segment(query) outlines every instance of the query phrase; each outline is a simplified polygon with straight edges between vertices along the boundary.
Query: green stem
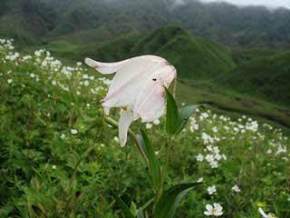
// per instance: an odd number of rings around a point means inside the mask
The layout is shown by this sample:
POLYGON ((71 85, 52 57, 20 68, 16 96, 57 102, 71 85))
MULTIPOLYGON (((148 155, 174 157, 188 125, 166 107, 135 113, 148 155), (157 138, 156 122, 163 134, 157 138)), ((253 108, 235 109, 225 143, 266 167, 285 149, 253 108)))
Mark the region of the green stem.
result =
POLYGON ((173 95, 174 99, 176 96, 176 89, 177 83, 177 79, 175 78, 173 82, 173 95))
MULTIPOLYGON (((134 143, 135 144, 137 149, 141 155, 142 157, 145 161, 148 167, 149 165, 149 161, 144 152, 141 146, 138 141, 138 139, 134 132, 129 128, 128 133, 131 137, 133 139, 134 143)), ((105 121, 109 124, 117 128, 118 128, 118 122, 113 119, 109 117, 105 117, 105 121)))
MULTIPOLYGON (((81 163, 87 156, 95 147, 95 145, 91 146, 84 152, 84 153, 80 158, 76 164, 73 170, 72 176, 71 177, 69 181, 68 189, 68 193, 70 193, 72 190, 73 181, 75 180, 77 171, 78 168, 81 163)), ((71 201, 71 198, 69 198, 66 203, 66 208, 65 206, 66 210, 67 210, 71 201)))

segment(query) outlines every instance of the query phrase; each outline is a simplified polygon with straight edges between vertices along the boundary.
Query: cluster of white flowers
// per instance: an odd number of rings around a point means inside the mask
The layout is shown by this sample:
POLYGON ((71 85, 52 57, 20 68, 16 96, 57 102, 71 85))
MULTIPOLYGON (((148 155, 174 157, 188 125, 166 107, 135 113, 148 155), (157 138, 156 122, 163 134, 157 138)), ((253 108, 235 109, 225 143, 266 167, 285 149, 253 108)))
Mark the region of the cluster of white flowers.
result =
MULTIPOLYGON (((192 140, 199 145, 201 150, 195 154, 195 158, 199 165, 204 166, 209 165, 211 170, 220 167, 222 162, 227 160, 227 156, 222 150, 230 151, 223 146, 234 146, 237 142, 241 143, 246 142, 253 142, 249 147, 248 143, 244 148, 251 150, 257 147, 261 148, 262 151, 264 148, 268 155, 280 157, 284 160, 288 162, 288 151, 289 139, 284 135, 282 130, 273 128, 273 126, 266 124, 260 125, 259 122, 249 117, 245 116, 235 119, 222 115, 216 114, 209 110, 203 112, 199 111, 194 114, 191 118, 187 129, 188 133, 192 135, 192 140), (270 136, 274 138, 270 140, 268 136, 268 132, 272 132, 270 136)), ((212 203, 208 202, 206 205, 205 215, 215 217, 223 215, 223 207, 218 203, 212 203)), ((213 201, 217 195, 219 186, 211 184, 205 190, 208 195, 210 195, 213 201)), ((242 191, 238 184, 234 184, 228 189, 235 195, 239 195, 242 191)), ((205 180, 201 177, 197 182, 202 182, 205 180)), ((272 214, 266 214, 267 218, 272 217, 272 214)))
POLYGON ((14 52, 13 40, 11 39, 0 39, 0 52, 3 51, 4 51, 5 55, 0 61, 4 63, 11 62, 15 62, 16 65, 18 65, 17 59, 18 60, 20 56, 21 55, 17 52, 14 52))
POLYGON ((5 50, 14 50, 13 41, 15 40, 11 39, 0 39, 0 48, 4 49, 5 50))
POLYGON ((5 60, 13 62, 17 60, 20 56, 21 55, 17 52, 10 52, 6 55, 5 60))
MULTIPOLYGON (((43 78, 45 79, 41 80, 45 83, 49 83, 56 87, 66 92, 74 92, 76 95, 81 96, 85 90, 87 96, 89 90, 91 95, 98 96, 111 84, 111 80, 94 76, 87 73, 88 70, 82 67, 82 63, 78 62, 75 67, 67 66, 63 65, 62 62, 52 57, 50 52, 44 49, 36 50, 32 55, 28 55, 22 56, 18 53, 13 51, 14 47, 12 42, 13 40, 0 39, 0 62, 4 63, 11 62, 15 65, 28 64, 32 64, 41 69, 40 73, 21 72, 20 76, 21 75, 26 76, 38 82, 43 78), (74 78, 72 81, 72 76, 74 78)), ((14 80, 13 75, 7 77, 7 83, 12 85, 14 80)))
POLYGON ((199 129, 199 125, 197 121, 194 117, 191 117, 190 120, 190 131, 193 132, 198 130, 199 129))
POLYGON ((203 162, 204 160, 209 164, 211 168, 217 168, 219 166, 219 162, 222 160, 226 160, 227 158, 225 154, 221 154, 220 151, 220 150, 217 146, 207 145, 205 149, 203 151, 207 153, 205 155, 200 153, 196 156, 196 160, 200 162, 203 162))
POLYGON ((223 215, 223 206, 222 208, 221 204, 217 203, 213 203, 213 205, 209 204, 206 205, 206 211, 204 211, 204 215, 209 216, 213 216, 218 217, 223 215))

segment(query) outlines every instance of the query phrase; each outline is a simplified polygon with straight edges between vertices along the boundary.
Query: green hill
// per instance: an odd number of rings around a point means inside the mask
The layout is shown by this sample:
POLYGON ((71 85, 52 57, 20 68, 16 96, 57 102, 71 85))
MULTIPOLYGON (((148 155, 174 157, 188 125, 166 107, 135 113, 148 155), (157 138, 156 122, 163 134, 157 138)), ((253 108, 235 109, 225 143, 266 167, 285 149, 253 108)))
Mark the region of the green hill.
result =
POLYGON ((229 73, 235 66, 229 50, 225 47, 207 40, 197 37, 192 37, 192 35, 181 28, 177 27, 165 27, 153 32, 139 41, 132 51, 135 54, 151 53, 162 56, 169 60, 177 69, 179 73, 179 77, 183 79, 194 79, 205 80, 212 79, 220 75, 229 73))
POLYGON ((222 82, 235 90, 243 93, 247 93, 250 95, 258 96, 272 102, 281 104, 289 106, 290 104, 290 52, 283 52, 268 56, 257 58, 241 65, 236 72, 233 73, 230 77, 222 82))
POLYGON ((153 54, 161 56, 169 60, 177 69, 179 74, 179 78, 185 80, 191 79, 204 80, 209 80, 221 75, 227 75, 236 66, 231 56, 230 50, 225 47, 207 40, 198 37, 194 37, 183 29, 175 26, 170 26, 168 27, 164 27, 142 37, 140 34, 133 34, 124 36, 99 46, 92 47, 91 45, 82 49, 81 56, 90 56, 94 58, 109 61, 114 61, 138 55, 153 54))

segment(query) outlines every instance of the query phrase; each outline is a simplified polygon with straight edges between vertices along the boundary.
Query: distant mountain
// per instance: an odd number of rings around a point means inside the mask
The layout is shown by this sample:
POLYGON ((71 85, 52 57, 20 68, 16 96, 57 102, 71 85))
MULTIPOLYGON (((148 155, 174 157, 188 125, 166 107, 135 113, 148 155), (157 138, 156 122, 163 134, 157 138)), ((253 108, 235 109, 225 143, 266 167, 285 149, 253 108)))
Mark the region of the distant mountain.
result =
POLYGON ((289 47, 290 35, 290 11, 285 9, 269 10, 264 7, 251 7, 241 8, 225 3, 218 3, 204 4, 194 0, 185 0, 177 2, 172 0, 82 0, 12 0, 1 0, 0 11, 0 36, 11 36, 24 42, 33 44, 64 35, 77 33, 90 30, 97 30, 98 34, 103 35, 105 31, 113 36, 130 32, 148 32, 166 25, 174 23, 184 27, 195 35, 199 36, 228 45, 232 46, 253 47, 289 47))

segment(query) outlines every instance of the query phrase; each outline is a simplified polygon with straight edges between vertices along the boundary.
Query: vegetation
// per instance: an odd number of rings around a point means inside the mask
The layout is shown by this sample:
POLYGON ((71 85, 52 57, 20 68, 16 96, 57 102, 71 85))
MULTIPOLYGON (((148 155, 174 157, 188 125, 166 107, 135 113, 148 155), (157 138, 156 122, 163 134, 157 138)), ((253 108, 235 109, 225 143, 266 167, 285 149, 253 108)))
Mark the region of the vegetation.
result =
POLYGON ((225 3, 204 4, 194 0, 83 0, 1 0, 0 12, 0 178, 0 217, 106 217, 168 218, 173 216, 176 209, 175 217, 215 217, 219 216, 231 218, 290 217, 289 160, 290 94, 290 55, 289 51, 290 29, 290 11, 285 9, 269 10, 263 7, 251 7, 241 8, 225 3), (186 116, 192 113, 192 106, 178 111, 174 98, 167 92, 167 116, 152 123, 134 122, 127 146, 120 148, 115 126, 118 115, 114 109, 110 118, 103 111, 101 102, 111 81, 83 67, 81 61, 86 57, 104 61, 114 61, 145 54, 154 54, 164 57, 177 68, 178 76, 176 98, 180 107, 189 102, 198 106, 181 132, 186 116), (15 38, 17 53, 11 40, 5 40, 1 37, 15 38), (33 55, 23 55, 19 53, 30 53, 33 55), (53 58, 51 53, 61 60, 53 58))
MULTIPOLYGON (((13 50, 12 42, 1 40, 0 53, 1 81, 0 92, 0 143, 0 174, 2 179, 0 183, 0 217, 128 217, 123 213, 122 204, 116 200, 119 196, 124 203, 130 207, 130 214, 137 214, 137 209, 151 199, 150 180, 145 172, 147 170, 133 144, 133 140, 129 137, 129 144, 124 148, 120 148, 117 137, 117 130, 105 122, 105 116, 100 102, 107 90, 108 78, 95 77, 95 72, 86 71, 79 62, 75 67, 66 67, 44 50, 37 51, 32 55, 23 56, 13 50)), ((207 214, 220 214, 224 217, 247 217, 260 218, 259 208, 267 213, 272 213, 279 217, 290 217, 289 202, 289 155, 290 141, 287 133, 268 124, 256 121, 246 116, 240 116, 236 119, 201 108, 198 108, 191 118, 189 124, 179 136, 166 143, 165 124, 164 120, 146 124, 135 123, 132 130, 143 128, 149 133, 154 151, 158 159, 167 169, 165 176, 165 189, 180 182, 198 182, 198 185, 191 190, 176 212, 176 217, 203 217, 207 214), (218 210, 214 213, 209 205, 213 205, 218 210)))

